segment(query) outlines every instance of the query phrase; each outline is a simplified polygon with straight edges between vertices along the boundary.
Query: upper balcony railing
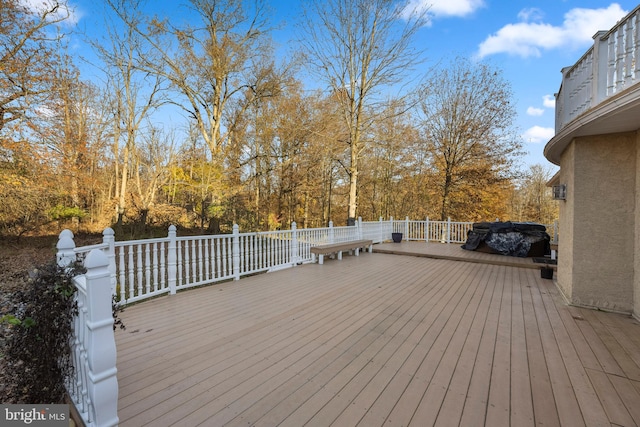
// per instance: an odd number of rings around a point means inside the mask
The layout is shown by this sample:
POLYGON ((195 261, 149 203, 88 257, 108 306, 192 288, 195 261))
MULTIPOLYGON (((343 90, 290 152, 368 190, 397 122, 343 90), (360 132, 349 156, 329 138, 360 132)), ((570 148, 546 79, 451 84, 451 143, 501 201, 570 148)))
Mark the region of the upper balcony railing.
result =
POLYGON ((640 81, 640 6, 638 6, 610 30, 598 32, 594 37, 594 45, 573 66, 564 68, 562 82, 560 89, 556 96, 556 135, 565 126, 584 112, 598 105, 608 98, 619 93, 640 81))

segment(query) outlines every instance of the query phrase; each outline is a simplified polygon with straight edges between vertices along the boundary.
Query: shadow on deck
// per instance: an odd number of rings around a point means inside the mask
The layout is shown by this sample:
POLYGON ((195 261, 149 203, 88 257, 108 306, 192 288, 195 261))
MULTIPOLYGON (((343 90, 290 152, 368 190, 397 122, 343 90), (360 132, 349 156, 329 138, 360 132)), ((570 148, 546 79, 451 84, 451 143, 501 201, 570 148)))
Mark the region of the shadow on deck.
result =
POLYGON ((521 265, 513 266, 478 262, 478 258, 500 256, 459 250, 474 262, 462 262, 446 259, 458 245, 404 243, 375 246, 376 252, 326 261, 324 265, 310 264, 189 291, 130 306, 122 315, 128 330, 117 332, 120 425, 255 426, 372 426, 485 425, 489 426, 580 425, 640 425, 640 325, 630 317, 565 306, 551 280, 541 279, 538 271, 521 265), (379 253, 386 249, 413 254, 441 249, 440 258, 379 253))

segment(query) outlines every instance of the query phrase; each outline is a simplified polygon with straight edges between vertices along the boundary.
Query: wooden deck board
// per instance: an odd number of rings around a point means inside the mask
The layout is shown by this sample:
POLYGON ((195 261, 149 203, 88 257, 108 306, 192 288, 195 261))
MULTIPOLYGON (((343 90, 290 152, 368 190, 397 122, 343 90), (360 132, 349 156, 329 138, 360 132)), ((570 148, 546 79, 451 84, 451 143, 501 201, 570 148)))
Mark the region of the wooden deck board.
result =
MULTIPOLYGON (((411 309, 420 299, 415 290, 407 293, 393 303, 391 307, 384 311, 384 320, 374 326, 373 330, 366 335, 373 340, 363 348, 350 348, 349 356, 357 354, 354 359, 349 358, 348 371, 346 368, 337 373, 327 384, 324 388, 328 393, 332 393, 336 396, 352 396, 356 395, 362 384, 366 384, 380 368, 380 363, 384 364, 395 347, 390 345, 391 341, 407 322, 407 316, 411 313, 411 309), (343 382, 348 379, 348 384, 343 382)), ((320 410, 331 414, 321 419, 327 419, 340 413, 336 405, 346 406, 350 403, 348 399, 337 398, 330 401, 320 410)), ((215 423, 224 423, 229 420, 218 418, 209 420, 215 423)))
MULTIPOLYGON (((424 423, 429 426, 437 416, 451 378, 451 374, 455 368, 459 354, 459 350, 462 346, 467 335, 469 325, 472 315, 465 317, 466 314, 474 310, 473 300, 478 298, 481 288, 472 284, 472 273, 466 271, 464 276, 458 278, 460 288, 464 290, 464 294, 455 308, 427 356, 423 361, 416 375, 421 380, 410 384, 409 387, 417 387, 415 394, 422 397, 411 418, 411 424, 424 423)), ((407 388, 407 392, 412 394, 411 388, 407 388)))
POLYGON ((490 387, 490 383, 492 372, 494 353, 504 282, 499 279, 500 268, 493 267, 492 272, 487 281, 488 285, 492 285, 492 295, 488 315, 483 326, 482 334, 480 340, 480 345, 473 369, 472 375, 463 410, 460 425, 466 425, 483 424, 486 418, 490 387))
POLYGON ((457 328, 464 311, 473 293, 472 287, 462 286, 468 276, 468 269, 460 269, 459 273, 464 273, 462 280, 458 274, 455 280, 450 280, 457 288, 456 295, 446 303, 433 325, 418 345, 424 347, 425 351, 414 355, 419 357, 415 360, 415 372, 396 405, 388 416, 388 420, 395 425, 406 425, 410 423, 417 424, 420 416, 416 413, 421 403, 425 400, 424 396, 442 360, 453 333, 457 328))
MULTIPOLYGON (((615 425, 626 426, 631 426, 635 424, 623 402, 619 397, 614 387, 605 372, 588 369, 586 371, 593 387, 598 395, 609 422, 615 425)), ((604 425, 602 422, 600 425, 604 425)))
MULTIPOLYGON (((522 293, 524 322, 530 379, 532 403, 534 411, 535 424, 547 426, 559 426, 560 422, 549 371, 542 341, 541 330, 534 306, 537 293, 537 285, 534 277, 527 274, 525 270, 519 270, 520 276, 524 287, 522 293)), ((539 320, 544 323, 544 318, 539 320)))
MULTIPOLYGON (((441 421, 451 416, 443 411, 443 403, 451 386, 451 380, 458 365, 462 350, 469 335, 475 316, 484 293, 484 286, 476 281, 474 276, 471 280, 467 279, 463 282, 471 290, 469 299, 462 300, 458 311, 460 315, 455 326, 455 330, 452 334, 442 358, 412 419, 413 423, 417 425, 422 424, 429 425, 435 422, 442 411, 441 421)), ((449 399, 456 399, 463 403, 466 392, 458 395, 449 394, 449 399)), ((444 411, 448 411, 445 406, 444 411)))
MULTIPOLYGON (((372 359, 365 369, 373 371, 375 375, 366 376, 361 380, 348 384, 353 388, 357 388, 358 392, 354 393, 356 397, 350 401, 334 422, 337 425, 356 425, 361 420, 377 399, 381 391, 398 372, 401 365, 409 356, 414 345, 409 339, 416 329, 423 321, 425 313, 424 306, 428 301, 416 301, 408 312, 409 316, 401 329, 396 332, 385 348, 386 352, 380 352, 372 359), (359 382, 362 383, 363 387, 357 387, 359 382)), ((328 405, 323 408, 323 412, 338 413, 332 410, 328 405)))
POLYGON ((640 382, 640 367, 634 360, 635 356, 631 356, 625 349, 623 345, 606 325, 601 320, 602 316, 598 316, 595 311, 583 309, 582 313, 585 318, 589 320, 590 325, 596 332, 601 342, 602 341, 611 357, 615 360, 616 364, 620 367, 621 372, 612 372, 640 382))
POLYGON ((482 293, 475 310, 472 322, 465 337, 463 346, 459 354, 455 355, 457 362, 446 389, 446 393, 435 423, 442 426, 457 426, 460 421, 471 379, 475 362, 480 344, 480 340, 488 312, 493 290, 491 286, 485 286, 492 269, 487 267, 475 275, 474 281, 468 285, 477 286, 482 293))
POLYGON ((519 275, 520 271, 515 269, 507 269, 511 275, 507 280, 512 283, 511 312, 511 373, 511 381, 510 386, 511 392, 510 425, 531 426, 535 425, 531 383, 527 346, 527 341, 524 312, 524 299, 523 294, 526 289, 526 283, 519 275))
POLYGON ((489 398, 487 408, 486 425, 509 425, 510 403, 510 395, 511 389, 510 384, 511 350, 511 290, 509 284, 506 280, 506 269, 501 269, 501 273, 498 280, 503 283, 502 290, 494 350, 494 354, 490 382, 493 386, 489 390, 489 398))
POLYGON ((586 425, 603 425, 607 423, 607 418, 603 407, 601 403, 598 399, 594 389, 590 383, 584 368, 580 361, 571 338, 567 331, 557 310, 559 299, 554 300, 551 292, 545 292, 542 296, 546 309, 547 315, 550 321, 556 338, 556 342, 572 388, 581 411, 586 425))
MULTIPOLYGON (((240 384, 235 388, 240 389, 248 386, 253 387, 255 382, 254 376, 258 375, 264 364, 268 365, 271 360, 277 360, 279 355, 275 352, 282 346, 287 346, 284 351, 292 351, 291 346, 297 346, 295 342, 291 344, 291 338, 298 336, 289 330, 280 331, 280 324, 276 323, 270 332, 261 329, 248 335, 238 337, 239 341, 234 343, 235 352, 231 357, 224 358, 223 365, 216 369, 209 369, 209 372, 198 374, 198 382, 191 387, 191 394, 197 394, 204 391, 210 396, 215 389, 210 386, 215 385, 223 389, 230 378, 235 382, 240 384), (247 386, 245 378, 252 379, 247 386), (274 336, 277 331, 278 336, 274 336), (269 343, 266 347, 264 343, 269 343)), ((365 325, 371 321, 371 316, 376 315, 376 305, 372 305, 376 299, 384 302, 386 295, 377 295, 374 293, 356 302, 361 305, 351 306, 351 316, 359 313, 358 309, 364 313, 361 323, 365 325)), ((174 403, 180 405, 180 411, 175 411, 170 417, 162 419, 171 422, 176 417, 194 410, 193 406, 197 404, 178 394, 174 403)), ((306 303, 298 318, 298 322, 310 322, 306 317, 310 316, 310 312, 305 312, 306 303)), ((323 311, 318 321, 332 315, 333 311, 327 313, 323 311)), ((351 329, 342 330, 342 335, 351 334, 351 329)), ((308 329, 302 329, 302 333, 309 333, 308 329)), ((341 312, 349 313, 343 306, 341 312)), ((312 335, 307 336, 308 340, 316 337, 312 335)), ((339 306, 330 310, 340 310, 339 306)), ((333 339, 340 337, 341 335, 334 335, 333 339)), ((352 324, 352 328, 359 324, 352 324)), ((215 352, 212 356, 215 361, 215 352)))
POLYGON ((629 414, 632 417, 633 421, 636 425, 640 425, 640 393, 634 386, 633 381, 614 375, 607 374, 608 377, 629 414))
MULTIPOLYGON (((122 315, 128 330, 117 332, 120 426, 165 425, 292 426, 509 425, 640 425, 640 325, 626 316, 565 307, 552 281, 541 279, 539 273, 517 261, 514 267, 502 262, 480 263, 483 255, 472 254, 474 262, 375 253, 360 257, 348 256, 340 263, 306 265, 179 293, 128 307, 122 315)), ((429 244, 431 252, 440 249, 448 257, 457 251, 449 245, 429 244)))
POLYGON ((438 277, 432 276, 429 281, 442 287, 444 292, 432 300, 430 305, 423 310, 423 319, 412 332, 408 339, 409 353, 400 366, 396 374, 382 391, 374 403, 361 420, 358 425, 366 426, 375 425, 382 425, 388 419, 390 414, 403 396, 407 387, 414 377, 416 372, 429 351, 433 343, 442 329, 448 315, 445 309, 454 298, 462 292, 461 287, 445 286, 453 282, 447 283, 446 277, 438 277))

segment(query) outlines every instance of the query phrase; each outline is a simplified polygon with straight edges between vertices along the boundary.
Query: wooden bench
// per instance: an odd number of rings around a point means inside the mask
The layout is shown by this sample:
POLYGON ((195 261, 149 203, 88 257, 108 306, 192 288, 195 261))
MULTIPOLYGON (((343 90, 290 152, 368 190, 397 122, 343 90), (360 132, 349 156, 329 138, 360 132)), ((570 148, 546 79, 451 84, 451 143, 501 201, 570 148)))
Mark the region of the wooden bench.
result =
POLYGON ((342 260, 342 251, 355 251, 355 255, 358 256, 360 248, 367 248, 371 254, 373 244, 372 240, 355 240, 353 241, 348 241, 329 244, 324 244, 311 247, 311 252, 313 256, 313 261, 314 263, 317 254, 319 257, 319 264, 323 264, 324 255, 333 254, 337 253, 338 260, 342 260))

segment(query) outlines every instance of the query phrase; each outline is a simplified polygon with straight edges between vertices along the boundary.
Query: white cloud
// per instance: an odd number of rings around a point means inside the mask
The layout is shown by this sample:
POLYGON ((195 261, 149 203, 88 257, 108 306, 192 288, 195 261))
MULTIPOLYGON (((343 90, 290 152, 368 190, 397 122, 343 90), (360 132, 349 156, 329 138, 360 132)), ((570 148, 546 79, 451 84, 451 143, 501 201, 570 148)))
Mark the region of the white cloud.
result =
POLYGON ((547 128, 539 126, 534 126, 526 130, 522 135, 522 137, 525 142, 534 143, 545 143, 549 141, 555 134, 555 130, 552 128, 547 128))
POLYGON ((595 33, 600 30, 608 30, 619 20, 627 14, 617 3, 612 3, 609 7, 597 9, 574 8, 564 15, 564 20, 561 26, 555 26, 541 22, 542 15, 538 9, 527 9, 520 12, 518 16, 523 22, 506 25, 488 37, 479 45, 478 56, 482 58, 491 54, 504 53, 523 57, 540 56, 543 50, 556 49, 564 47, 569 47, 573 48, 590 44, 595 33))
POLYGON ((526 111, 527 115, 532 116, 542 116, 545 112, 544 108, 546 108, 555 109, 555 97, 547 94, 542 97, 542 102, 543 108, 533 107, 535 106, 529 106, 526 111))
POLYGON ((528 8, 521 10, 518 14, 518 18, 522 21, 541 21, 544 16, 544 12, 537 8, 528 8))
POLYGON ((427 14, 430 19, 445 17, 462 17, 467 16, 473 13, 477 10, 485 6, 484 0, 410 0, 405 8, 404 15, 409 15, 414 11, 420 13, 428 10, 427 14))
POLYGON ((527 114, 531 116, 539 116, 543 115, 545 109, 537 108, 530 106, 527 110, 527 114))

